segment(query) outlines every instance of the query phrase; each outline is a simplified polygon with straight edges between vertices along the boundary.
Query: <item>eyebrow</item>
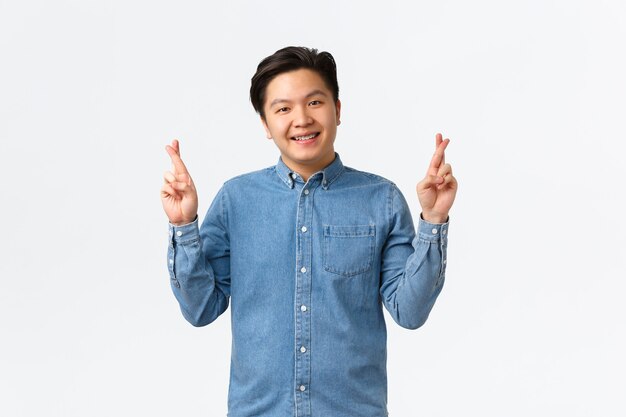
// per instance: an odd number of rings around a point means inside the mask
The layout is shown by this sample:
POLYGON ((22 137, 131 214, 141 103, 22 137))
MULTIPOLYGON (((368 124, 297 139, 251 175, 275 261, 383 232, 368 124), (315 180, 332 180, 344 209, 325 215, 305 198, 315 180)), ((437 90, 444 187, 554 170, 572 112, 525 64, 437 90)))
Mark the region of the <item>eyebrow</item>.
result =
MULTIPOLYGON (((309 98, 316 95, 321 95, 327 98, 327 94, 323 91, 318 89, 312 91, 305 96, 305 98, 309 98)), ((279 103, 290 102, 290 101, 291 100, 278 98, 273 100, 270 104, 270 108, 279 103)))

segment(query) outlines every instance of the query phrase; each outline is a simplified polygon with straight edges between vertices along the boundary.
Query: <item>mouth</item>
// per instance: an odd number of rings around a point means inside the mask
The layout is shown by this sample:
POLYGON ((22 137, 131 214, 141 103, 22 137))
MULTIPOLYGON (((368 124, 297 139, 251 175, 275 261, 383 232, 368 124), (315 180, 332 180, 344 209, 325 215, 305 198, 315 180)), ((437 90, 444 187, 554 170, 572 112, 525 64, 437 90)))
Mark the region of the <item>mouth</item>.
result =
POLYGON ((308 134, 299 136, 295 136, 291 137, 291 140, 304 143, 312 141, 319 136, 320 132, 315 132, 308 134))

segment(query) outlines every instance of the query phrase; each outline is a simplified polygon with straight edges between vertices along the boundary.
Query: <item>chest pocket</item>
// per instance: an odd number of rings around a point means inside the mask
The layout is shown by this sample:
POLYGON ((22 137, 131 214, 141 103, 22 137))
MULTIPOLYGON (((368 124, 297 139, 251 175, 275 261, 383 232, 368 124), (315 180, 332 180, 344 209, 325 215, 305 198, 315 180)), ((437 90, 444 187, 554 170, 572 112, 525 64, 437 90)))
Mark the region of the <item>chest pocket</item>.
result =
POLYGON ((323 254, 323 263, 325 271, 346 276, 350 276, 363 273, 371 269, 374 260, 375 244, 375 225, 354 225, 348 226, 324 225, 324 231, 323 254))

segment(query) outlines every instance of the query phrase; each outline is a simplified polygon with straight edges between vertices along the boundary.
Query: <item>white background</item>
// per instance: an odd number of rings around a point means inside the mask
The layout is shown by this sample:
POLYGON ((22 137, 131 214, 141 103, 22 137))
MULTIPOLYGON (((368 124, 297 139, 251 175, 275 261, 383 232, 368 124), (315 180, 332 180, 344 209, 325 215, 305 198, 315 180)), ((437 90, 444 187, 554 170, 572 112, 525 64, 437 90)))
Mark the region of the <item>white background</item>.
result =
POLYGON ((0 416, 225 416, 230 350, 229 311, 208 327, 197 329, 185 322, 171 293, 166 267, 167 223, 159 198, 163 172, 171 166, 163 145, 179 137, 183 156, 200 192, 202 215, 221 184, 231 176, 275 164, 279 152, 266 137, 248 99, 249 81, 261 59, 286 45, 304 45, 330 51, 337 60, 343 112, 336 147, 346 165, 380 174, 396 182, 410 202, 416 220, 420 210, 413 188, 426 171, 438 130, 452 139, 446 155, 461 185, 451 216, 447 282, 427 324, 416 332, 400 328, 388 318, 389 411, 391 416, 626 416, 625 304, 624 135, 626 84, 626 3, 619 1, 477 1, 383 2, 101 1, 0 1, 0 163, 2 231, 0 273, 0 416))

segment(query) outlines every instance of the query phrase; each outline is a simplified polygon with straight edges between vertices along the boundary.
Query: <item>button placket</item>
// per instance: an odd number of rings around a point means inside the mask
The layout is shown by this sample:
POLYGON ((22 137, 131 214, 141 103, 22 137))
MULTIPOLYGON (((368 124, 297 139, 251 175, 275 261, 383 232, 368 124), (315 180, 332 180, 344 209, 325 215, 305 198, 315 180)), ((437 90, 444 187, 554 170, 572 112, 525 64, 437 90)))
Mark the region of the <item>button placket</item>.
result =
POLYGON ((169 230, 168 257, 168 268, 170 279, 175 286, 179 287, 180 285, 177 280, 174 265, 175 257, 174 234, 173 228, 170 226, 169 230))
POLYGON ((439 274, 438 282, 440 285, 445 276, 445 273, 447 261, 446 257, 447 257, 446 249, 447 235, 447 230, 445 226, 441 230, 440 240, 439 245, 441 257, 440 276, 439 274))
POLYGON ((312 235, 309 230, 312 217, 313 201, 312 197, 313 193, 312 187, 319 184, 319 178, 310 178, 304 186, 299 195, 296 223, 298 232, 296 245, 297 249, 296 260, 297 264, 295 304, 296 308, 295 350, 295 375, 296 407, 298 416, 310 416, 311 405, 309 392, 310 376, 310 357, 307 346, 310 346, 311 316, 308 311, 310 306, 311 292, 311 274, 310 267, 312 260, 312 235))

